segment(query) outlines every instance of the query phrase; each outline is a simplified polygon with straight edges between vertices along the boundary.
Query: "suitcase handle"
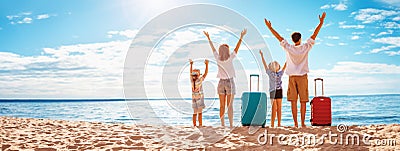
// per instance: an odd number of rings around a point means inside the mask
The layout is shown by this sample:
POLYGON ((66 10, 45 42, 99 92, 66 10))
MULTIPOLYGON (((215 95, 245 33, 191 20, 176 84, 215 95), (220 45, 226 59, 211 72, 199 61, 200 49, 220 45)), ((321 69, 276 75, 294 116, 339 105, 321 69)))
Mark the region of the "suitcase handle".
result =
POLYGON ((317 87, 316 89, 317 86, 316 85, 317 81, 321 81, 322 85, 322 96, 324 96, 324 90, 323 79, 321 78, 318 78, 314 79, 314 81, 315 95, 313 96, 317 96, 316 92, 317 94, 317 89, 316 91, 317 87))
POLYGON ((253 75, 255 77, 257 77, 258 81, 257 79, 258 83, 257 81, 257 91, 259 91, 259 75, 257 74, 251 74, 250 77, 250 91, 251 93, 252 83, 252 79, 253 75))

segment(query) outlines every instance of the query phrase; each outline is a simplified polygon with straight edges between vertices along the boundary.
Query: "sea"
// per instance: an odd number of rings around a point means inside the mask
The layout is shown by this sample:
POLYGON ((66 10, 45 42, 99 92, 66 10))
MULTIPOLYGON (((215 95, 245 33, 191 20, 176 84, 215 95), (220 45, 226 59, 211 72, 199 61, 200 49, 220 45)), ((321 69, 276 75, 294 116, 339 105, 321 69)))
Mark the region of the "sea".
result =
MULTIPOLYGON (((191 107, 191 99, 0 99, 0 116, 6 116, 26 118, 34 118, 77 121, 99 122, 108 123, 114 123, 160 125, 179 125, 188 126, 192 125, 192 119, 193 111, 191 107)), ((400 94, 391 94, 389 95, 371 95, 349 96, 331 96, 332 102, 332 125, 344 124, 349 125, 393 124, 400 124, 400 94)), ((206 107, 203 111, 203 125, 208 126, 220 126, 219 111, 219 99, 215 98, 209 98, 205 100, 206 107)), ((290 104, 285 98, 282 101, 282 115, 281 126, 293 126, 293 119, 290 104)), ((234 126, 240 126, 241 122, 241 98, 235 98, 233 102, 234 122, 234 126)), ((269 98, 267 104, 267 125, 270 125, 271 111, 271 106, 269 98)), ((310 125, 310 104, 307 103, 306 125, 310 125)), ((225 125, 229 125, 227 113, 225 116, 225 125)), ((298 119, 300 123, 300 113, 298 113, 298 119)), ((274 124, 277 125, 277 120, 274 124)))

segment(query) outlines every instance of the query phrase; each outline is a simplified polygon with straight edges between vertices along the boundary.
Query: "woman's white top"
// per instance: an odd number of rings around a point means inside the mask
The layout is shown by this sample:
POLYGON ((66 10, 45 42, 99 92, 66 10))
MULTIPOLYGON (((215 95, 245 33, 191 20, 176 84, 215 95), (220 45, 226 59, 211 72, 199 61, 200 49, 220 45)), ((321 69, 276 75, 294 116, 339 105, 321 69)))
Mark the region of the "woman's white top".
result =
POLYGON ((233 51, 230 55, 230 57, 226 60, 222 61, 219 59, 219 55, 215 50, 214 53, 213 53, 218 65, 218 71, 217 78, 222 79, 227 79, 234 78, 235 76, 235 70, 232 62, 236 55, 235 51, 233 51))

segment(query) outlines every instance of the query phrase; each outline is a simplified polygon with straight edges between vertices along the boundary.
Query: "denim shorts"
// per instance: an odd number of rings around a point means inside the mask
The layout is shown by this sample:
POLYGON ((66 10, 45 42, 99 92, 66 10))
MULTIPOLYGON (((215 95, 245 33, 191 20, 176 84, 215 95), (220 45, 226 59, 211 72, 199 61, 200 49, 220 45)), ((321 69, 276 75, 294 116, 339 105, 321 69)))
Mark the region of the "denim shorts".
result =
POLYGON ((236 92, 234 80, 235 79, 232 78, 228 79, 220 79, 219 83, 218 84, 218 94, 229 95, 234 95, 236 92))

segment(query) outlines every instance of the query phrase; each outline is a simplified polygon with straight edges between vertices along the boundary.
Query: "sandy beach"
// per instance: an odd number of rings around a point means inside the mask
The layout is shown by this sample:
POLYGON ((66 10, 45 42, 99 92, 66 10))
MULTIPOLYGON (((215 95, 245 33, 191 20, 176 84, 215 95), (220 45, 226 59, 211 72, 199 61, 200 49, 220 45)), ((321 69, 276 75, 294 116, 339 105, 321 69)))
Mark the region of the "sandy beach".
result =
MULTIPOLYGON (((190 126, 165 126, 143 125, 111 124, 88 122, 25 118, 4 117, 0 117, 0 134, 1 150, 5 151, 22 150, 133 150, 231 150, 317 150, 321 149, 326 150, 395 150, 400 148, 400 124, 382 125, 358 126, 349 126, 338 130, 337 126, 325 127, 314 127, 300 128, 284 127, 274 128, 236 127, 232 129, 220 127, 213 127, 207 126, 199 128, 195 128, 190 126), (301 141, 301 138, 310 135, 315 136, 317 141, 313 142, 301 141), (354 136, 360 136, 359 144, 353 143, 350 138, 346 146, 346 139, 354 136), (326 137, 321 137, 321 135, 337 134, 337 136, 330 140, 326 137), (272 138, 263 143, 264 139, 263 134, 267 134, 268 138, 272 138), (283 137, 276 137, 281 134, 283 137), (366 135, 367 139, 363 139, 366 135)), ((358 139, 354 139, 356 143, 358 139)))

